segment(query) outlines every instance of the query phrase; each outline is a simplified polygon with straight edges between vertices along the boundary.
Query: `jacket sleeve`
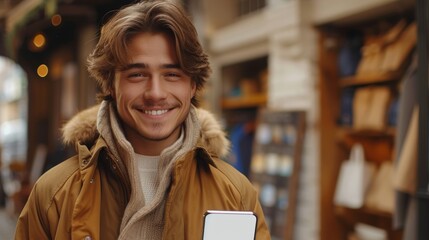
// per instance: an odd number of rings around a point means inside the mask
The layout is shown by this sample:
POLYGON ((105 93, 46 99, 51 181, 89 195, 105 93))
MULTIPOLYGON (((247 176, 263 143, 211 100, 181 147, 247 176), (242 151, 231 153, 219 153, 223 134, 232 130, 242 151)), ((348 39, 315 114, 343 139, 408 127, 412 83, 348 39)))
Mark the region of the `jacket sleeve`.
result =
POLYGON ((242 200, 244 204, 244 210, 249 210, 253 211, 256 215, 257 217, 256 240, 270 240, 271 236, 267 225, 266 222, 263 210, 259 201, 259 198, 258 193, 250 182, 246 179, 243 181, 242 190, 243 194, 242 196, 242 200))
POLYGON ((259 201, 259 197, 258 193, 252 184, 247 177, 240 173, 234 168, 229 164, 222 160, 216 161, 217 168, 221 170, 229 179, 236 187, 240 193, 241 197, 242 210, 248 211, 252 211, 256 214, 257 218, 256 240, 270 240, 271 238, 270 234, 264 215, 263 210, 259 201))
POLYGON ((256 202, 255 207, 253 211, 257 216, 258 217, 256 233, 256 240, 267 240, 271 239, 269 230, 265 220, 264 214, 261 206, 258 200, 256 200, 256 202))
POLYGON ((40 198, 38 192, 37 183, 33 188, 28 200, 21 213, 18 219, 14 238, 15 240, 46 239, 50 239, 49 232, 47 227, 48 225, 46 221, 47 218, 43 209, 40 203, 40 198))

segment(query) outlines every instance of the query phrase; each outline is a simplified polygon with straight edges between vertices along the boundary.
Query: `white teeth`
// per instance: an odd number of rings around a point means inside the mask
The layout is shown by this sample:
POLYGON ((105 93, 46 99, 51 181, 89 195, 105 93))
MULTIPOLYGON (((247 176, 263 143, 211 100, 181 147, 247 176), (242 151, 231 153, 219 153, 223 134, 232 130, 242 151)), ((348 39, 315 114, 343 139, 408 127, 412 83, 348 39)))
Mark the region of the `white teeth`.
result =
POLYGON ((145 110, 145 112, 144 110, 145 114, 152 115, 157 116, 155 115, 160 115, 165 113, 169 110, 145 110))

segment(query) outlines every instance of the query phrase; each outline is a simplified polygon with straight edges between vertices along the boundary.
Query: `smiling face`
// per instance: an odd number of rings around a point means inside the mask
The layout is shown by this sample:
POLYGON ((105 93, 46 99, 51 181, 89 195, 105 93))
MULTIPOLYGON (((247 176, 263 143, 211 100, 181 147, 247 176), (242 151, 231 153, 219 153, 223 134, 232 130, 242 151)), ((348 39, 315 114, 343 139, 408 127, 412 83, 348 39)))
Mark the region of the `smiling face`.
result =
POLYGON ((136 153, 147 155, 159 155, 161 151, 176 141, 180 135, 181 127, 190 110, 191 100, 195 93, 196 88, 190 77, 181 70, 176 54, 174 41, 165 34, 161 33, 150 33, 146 32, 137 34, 130 39, 128 46, 129 64, 123 69, 115 71, 114 88, 112 92, 120 118, 122 119, 125 135, 132 145, 136 153))

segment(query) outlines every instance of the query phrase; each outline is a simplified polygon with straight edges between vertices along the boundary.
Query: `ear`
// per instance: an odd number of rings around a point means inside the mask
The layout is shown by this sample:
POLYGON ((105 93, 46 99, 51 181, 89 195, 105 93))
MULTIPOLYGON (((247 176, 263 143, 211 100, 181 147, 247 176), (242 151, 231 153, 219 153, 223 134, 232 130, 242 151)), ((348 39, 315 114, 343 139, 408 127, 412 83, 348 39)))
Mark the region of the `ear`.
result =
POLYGON ((191 83, 191 92, 192 98, 195 97, 197 88, 196 85, 196 83, 197 82, 193 81, 191 83))
POLYGON ((116 93, 115 95, 114 87, 113 86, 109 86, 108 91, 107 89, 106 95, 110 95, 114 100, 116 97, 116 93))
POLYGON ((111 82, 108 90, 109 91, 109 95, 115 100, 116 99, 115 86, 118 76, 117 73, 115 73, 113 81, 111 82))
POLYGON ((112 97, 112 98, 116 99, 116 95, 114 89, 110 89, 110 94, 112 97))

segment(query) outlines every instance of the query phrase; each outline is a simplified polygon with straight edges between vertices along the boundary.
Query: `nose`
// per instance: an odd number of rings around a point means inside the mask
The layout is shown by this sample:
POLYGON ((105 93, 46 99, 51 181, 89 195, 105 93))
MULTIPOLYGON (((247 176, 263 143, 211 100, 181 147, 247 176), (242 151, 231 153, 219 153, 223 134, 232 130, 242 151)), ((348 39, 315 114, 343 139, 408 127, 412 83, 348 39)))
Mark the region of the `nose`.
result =
POLYGON ((160 100, 166 98, 166 95, 165 84, 159 76, 155 76, 155 74, 147 83, 147 84, 144 95, 145 99, 154 100, 160 100))

